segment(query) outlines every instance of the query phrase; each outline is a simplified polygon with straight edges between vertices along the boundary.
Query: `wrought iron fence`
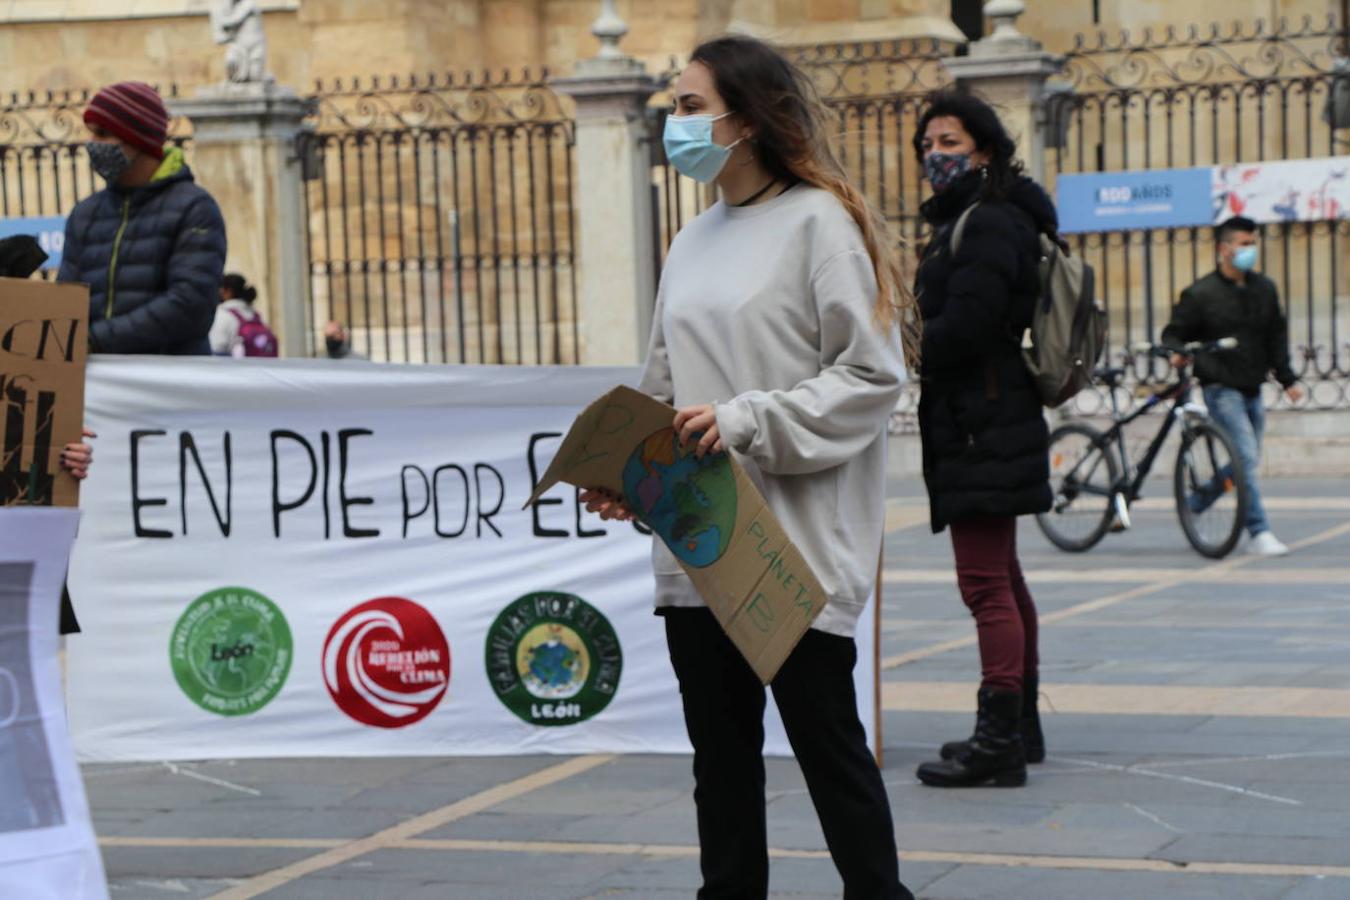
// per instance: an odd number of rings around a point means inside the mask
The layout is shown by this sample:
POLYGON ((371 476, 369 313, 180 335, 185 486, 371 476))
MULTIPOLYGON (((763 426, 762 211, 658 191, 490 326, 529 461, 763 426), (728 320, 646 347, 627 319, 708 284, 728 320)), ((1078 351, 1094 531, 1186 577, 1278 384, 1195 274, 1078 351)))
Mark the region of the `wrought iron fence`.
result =
MULTIPOLYGON (((77 202, 103 187, 90 168, 85 148, 88 135, 81 116, 93 93, 86 91, 13 93, 0 97, 0 219, 66 216, 77 202)), ((171 119, 170 141, 181 147, 191 144, 191 125, 185 119, 171 119)), ((167 100, 177 96, 177 88, 171 85, 164 93, 167 100)), ((60 251, 59 245, 43 249, 60 251)))
MULTIPOLYGON (((1323 115, 1337 78, 1336 59, 1345 56, 1344 28, 1335 20, 1240 24, 1116 35, 1079 36, 1068 54, 1065 76, 1073 90, 1056 96, 1049 108, 1050 131, 1062 139, 1047 151, 1048 189, 1060 173, 1163 169, 1343 155, 1347 141, 1323 115)), ((1080 235, 1075 238, 1076 250, 1097 268, 1099 290, 1111 316, 1110 354, 1144 385, 1166 377, 1165 362, 1131 352, 1135 343, 1157 339, 1181 290, 1214 268, 1215 253, 1212 228, 1168 228, 1080 235)), ((1347 267, 1342 260, 1350 223, 1330 220, 1266 225, 1263 229, 1263 269, 1278 285, 1289 316, 1295 367, 1308 388, 1313 406, 1346 406, 1350 358, 1345 331, 1347 267)), ((1271 405, 1280 402, 1278 391, 1271 390, 1271 405)))
POLYGON ((319 84, 312 98, 311 154, 319 165, 314 180, 306 182, 313 324, 316 331, 330 318, 349 325, 357 350, 381 360, 456 363, 567 364, 579 362, 573 200, 573 124, 569 105, 546 85, 548 72, 319 84))

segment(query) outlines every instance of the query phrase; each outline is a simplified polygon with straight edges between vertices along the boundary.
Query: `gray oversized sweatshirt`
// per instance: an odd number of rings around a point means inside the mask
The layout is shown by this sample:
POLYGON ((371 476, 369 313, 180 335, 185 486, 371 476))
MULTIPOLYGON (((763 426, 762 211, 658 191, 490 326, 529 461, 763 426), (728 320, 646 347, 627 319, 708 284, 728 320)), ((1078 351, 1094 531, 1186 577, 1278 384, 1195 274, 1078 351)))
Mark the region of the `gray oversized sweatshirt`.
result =
MULTIPOLYGON (((802 184, 766 202, 738 209, 719 202, 687 225, 673 241, 662 276, 641 390, 676 407, 713 403, 723 441, 759 486, 767 502, 820 581, 830 600, 812 627, 848 638, 873 589, 883 534, 886 473, 886 425, 906 377, 897 332, 880 330, 873 315, 878 284, 859 229, 843 205, 829 192, 802 184)), ((652 547, 658 606, 702 606, 703 600, 659 537, 652 547)))

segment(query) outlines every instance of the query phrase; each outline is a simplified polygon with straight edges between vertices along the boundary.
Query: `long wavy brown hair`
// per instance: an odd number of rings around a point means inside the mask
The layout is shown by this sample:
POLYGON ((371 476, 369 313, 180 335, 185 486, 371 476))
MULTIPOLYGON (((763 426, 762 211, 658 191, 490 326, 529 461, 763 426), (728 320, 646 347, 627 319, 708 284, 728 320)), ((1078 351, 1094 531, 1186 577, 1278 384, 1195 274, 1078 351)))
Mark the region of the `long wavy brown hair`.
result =
POLYGON ((758 161, 772 177, 786 182, 800 181, 828 191, 839 200, 857 224, 873 266, 878 287, 874 319, 883 331, 899 325, 905 360, 912 368, 918 365, 921 324, 913 295, 905 281, 899 253, 900 245, 882 215, 848 179, 829 139, 836 132, 834 115, 821 100, 812 79, 769 44, 746 36, 725 36, 700 44, 689 59, 710 69, 716 89, 728 107, 752 132, 750 140, 758 161))

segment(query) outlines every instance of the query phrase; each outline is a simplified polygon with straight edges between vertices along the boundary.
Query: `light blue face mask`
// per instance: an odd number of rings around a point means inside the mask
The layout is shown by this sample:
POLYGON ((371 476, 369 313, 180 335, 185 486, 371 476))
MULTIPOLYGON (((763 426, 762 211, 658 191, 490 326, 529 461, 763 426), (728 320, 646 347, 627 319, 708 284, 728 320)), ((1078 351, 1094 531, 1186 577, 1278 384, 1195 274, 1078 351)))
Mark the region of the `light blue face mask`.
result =
POLYGON ((715 143, 712 137, 713 123, 732 114, 728 112, 720 116, 704 115, 668 116, 665 121, 663 142, 667 159, 682 174, 701 183, 711 183, 724 167, 733 148, 739 144, 739 140, 725 147, 715 143))
POLYGON ((1254 270, 1258 263, 1259 259, 1259 248, 1256 246, 1247 246, 1235 250, 1233 258, 1233 266, 1240 271, 1245 272, 1250 272, 1254 270))

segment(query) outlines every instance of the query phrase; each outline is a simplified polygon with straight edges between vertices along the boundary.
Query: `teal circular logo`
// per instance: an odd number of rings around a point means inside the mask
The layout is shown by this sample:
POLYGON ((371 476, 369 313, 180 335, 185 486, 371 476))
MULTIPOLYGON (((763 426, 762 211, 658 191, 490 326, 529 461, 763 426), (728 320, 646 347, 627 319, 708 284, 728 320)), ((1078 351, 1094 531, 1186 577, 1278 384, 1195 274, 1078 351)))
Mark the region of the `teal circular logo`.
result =
POLYGON ((488 677, 499 700, 523 721, 542 726, 564 726, 583 721, 604 710, 616 694, 622 671, 622 653, 618 637, 607 618, 581 598, 561 592, 538 592, 525 595, 507 606, 495 619, 486 637, 485 657, 488 677))

